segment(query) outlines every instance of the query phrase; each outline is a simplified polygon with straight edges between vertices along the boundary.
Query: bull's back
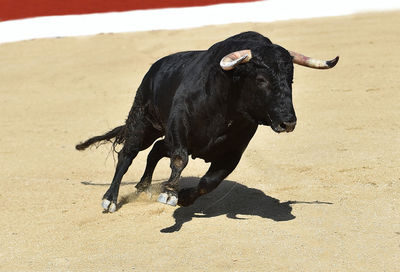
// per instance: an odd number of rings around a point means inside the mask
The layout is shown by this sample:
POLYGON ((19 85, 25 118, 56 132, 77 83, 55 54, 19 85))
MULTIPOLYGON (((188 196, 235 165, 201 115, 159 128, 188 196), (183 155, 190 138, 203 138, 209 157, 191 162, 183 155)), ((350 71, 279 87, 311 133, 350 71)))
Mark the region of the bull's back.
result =
POLYGON ((186 52, 181 52, 170 55, 162 58, 153 64, 146 75, 152 93, 155 97, 162 96, 173 97, 174 93, 181 83, 185 76, 186 70, 193 60, 200 56, 204 51, 188 51, 186 52))
POLYGON ((144 101, 155 107, 165 126, 166 119, 168 118, 173 99, 177 90, 185 79, 189 66, 191 66, 192 62, 201 57, 201 56, 206 51, 187 51, 173 54, 162 58, 153 64, 145 76, 141 85, 144 101))

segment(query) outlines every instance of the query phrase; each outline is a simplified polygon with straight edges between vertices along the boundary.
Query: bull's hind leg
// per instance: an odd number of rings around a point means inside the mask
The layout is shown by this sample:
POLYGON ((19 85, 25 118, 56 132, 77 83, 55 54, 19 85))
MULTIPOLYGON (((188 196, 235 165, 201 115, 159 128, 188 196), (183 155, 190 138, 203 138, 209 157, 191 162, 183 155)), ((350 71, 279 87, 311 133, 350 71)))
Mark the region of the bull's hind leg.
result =
POLYGON ((106 192, 103 197, 102 206, 105 211, 115 212, 117 208, 117 202, 120 184, 123 176, 127 171, 133 160, 137 155, 139 151, 137 148, 129 150, 124 146, 118 155, 118 161, 115 173, 111 184, 109 188, 106 192))
POLYGON ((158 140, 154 145, 147 158, 147 163, 145 171, 140 181, 135 187, 137 188, 137 192, 139 193, 144 191, 150 186, 155 168, 160 159, 164 157, 169 157, 168 150, 167 148, 164 140, 158 140))
POLYGON ((183 170, 186 166, 188 162, 188 155, 186 149, 179 149, 171 154, 171 162, 170 166, 172 170, 171 175, 168 181, 164 184, 163 188, 163 192, 159 195, 158 200, 159 202, 173 206, 175 206, 178 202, 178 185, 181 174, 183 170))
POLYGON ((141 150, 148 148, 157 138, 161 136, 160 132, 154 129, 151 125, 142 119, 136 118, 135 122, 132 126, 129 131, 123 147, 118 156, 118 161, 115 173, 111 184, 109 188, 103 197, 102 205, 105 211, 115 212, 117 208, 117 202, 119 190, 121 182, 123 176, 127 171, 133 160, 141 150))
POLYGON ((189 129, 187 111, 185 113, 186 107, 178 106, 175 105, 170 117, 168 124, 168 128, 165 139, 170 153, 170 159, 171 175, 168 181, 163 184, 163 192, 159 196, 157 201, 174 206, 178 203, 178 185, 181 174, 188 162, 188 153, 187 149, 188 127, 189 129))
POLYGON ((212 191, 234 170, 240 160, 242 152, 236 153, 230 153, 229 155, 225 156, 217 161, 212 162, 210 167, 206 174, 202 177, 197 187, 183 189, 179 191, 178 198, 178 205, 183 206, 188 206, 193 204, 197 198, 212 191))

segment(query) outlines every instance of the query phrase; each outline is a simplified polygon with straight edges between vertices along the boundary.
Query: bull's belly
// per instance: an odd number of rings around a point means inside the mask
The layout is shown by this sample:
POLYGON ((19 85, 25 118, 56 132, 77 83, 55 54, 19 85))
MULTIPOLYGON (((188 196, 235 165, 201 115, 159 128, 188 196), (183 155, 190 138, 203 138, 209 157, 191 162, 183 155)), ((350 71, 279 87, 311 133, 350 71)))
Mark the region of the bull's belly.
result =
POLYGON ((235 145, 232 145, 227 135, 222 135, 216 139, 207 143, 206 145, 195 145, 190 147, 189 152, 193 159, 200 158, 207 162, 211 162, 219 159, 223 159, 224 156, 234 149, 235 149, 235 145))
POLYGON ((257 129, 257 124, 243 121, 236 121, 224 131, 219 131, 215 130, 215 134, 211 136, 200 132, 191 135, 188 148, 189 154, 194 158, 200 158, 208 162, 210 162, 223 159, 233 153, 242 153, 246 148, 257 129))
POLYGON ((249 142, 253 136, 257 129, 257 124, 242 122, 236 122, 225 132, 204 142, 204 138, 199 139, 199 138, 193 137, 190 145, 188 150, 192 157, 193 158, 200 158, 208 162, 224 159, 229 156, 233 153, 242 153, 246 148, 249 142))

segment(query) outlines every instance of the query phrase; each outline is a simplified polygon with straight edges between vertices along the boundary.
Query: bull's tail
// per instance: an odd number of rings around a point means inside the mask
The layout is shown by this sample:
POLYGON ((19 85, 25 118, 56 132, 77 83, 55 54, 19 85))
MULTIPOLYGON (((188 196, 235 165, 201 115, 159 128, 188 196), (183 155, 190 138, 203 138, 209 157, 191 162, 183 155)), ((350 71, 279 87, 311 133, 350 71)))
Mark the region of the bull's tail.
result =
POLYGON ((108 132, 103 135, 96 136, 76 145, 75 148, 78 150, 84 150, 88 147, 96 143, 101 142, 112 142, 115 148, 115 145, 123 143, 125 139, 125 130, 126 126, 122 124, 122 126, 117 127, 108 132), (114 139, 115 137, 115 140, 111 140, 114 139))

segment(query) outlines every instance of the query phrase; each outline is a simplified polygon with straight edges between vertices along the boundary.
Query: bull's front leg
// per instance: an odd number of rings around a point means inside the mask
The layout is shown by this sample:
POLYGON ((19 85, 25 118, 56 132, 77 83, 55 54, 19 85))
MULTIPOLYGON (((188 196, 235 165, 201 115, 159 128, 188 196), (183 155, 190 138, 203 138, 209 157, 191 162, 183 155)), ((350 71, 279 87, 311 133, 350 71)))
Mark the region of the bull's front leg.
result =
POLYGON ((182 189, 179 193, 179 200, 178 204, 185 207, 193 204, 197 198, 212 191, 233 171, 239 162, 243 151, 229 153, 215 161, 212 162, 210 167, 206 174, 202 177, 197 187, 182 189))

